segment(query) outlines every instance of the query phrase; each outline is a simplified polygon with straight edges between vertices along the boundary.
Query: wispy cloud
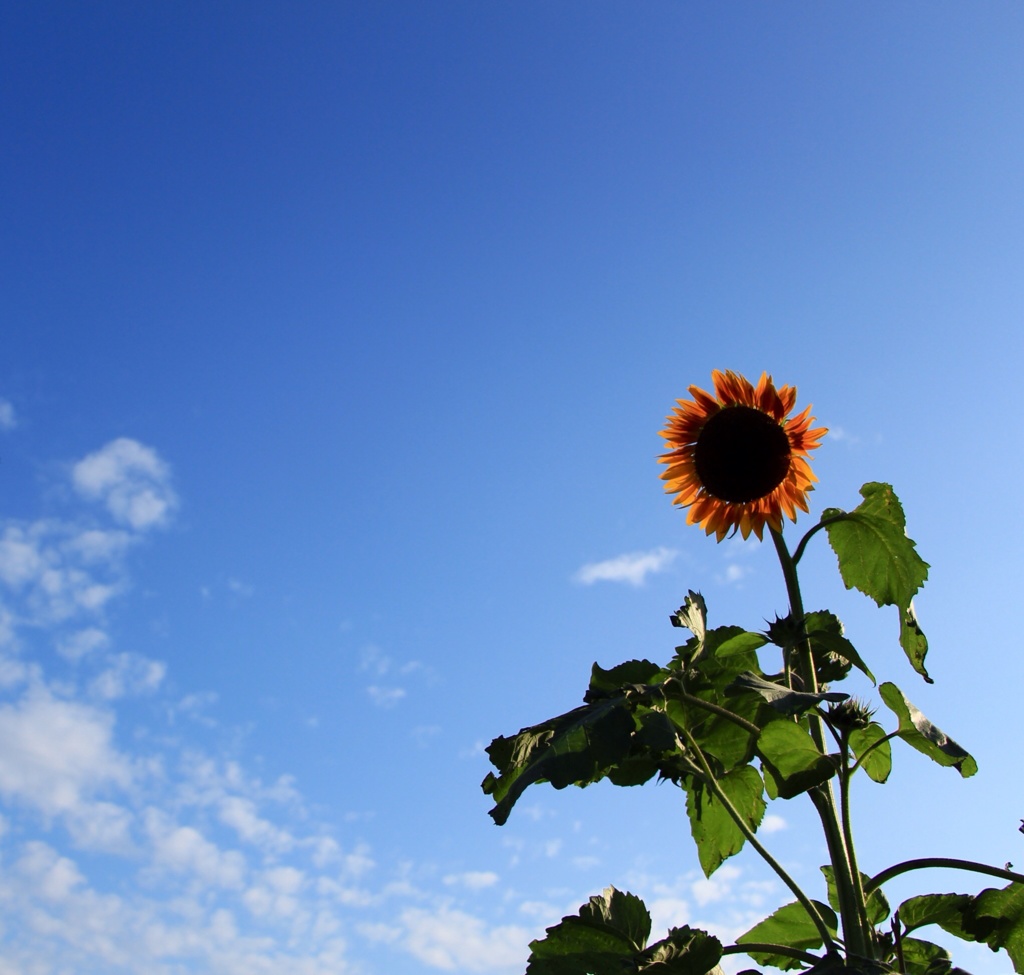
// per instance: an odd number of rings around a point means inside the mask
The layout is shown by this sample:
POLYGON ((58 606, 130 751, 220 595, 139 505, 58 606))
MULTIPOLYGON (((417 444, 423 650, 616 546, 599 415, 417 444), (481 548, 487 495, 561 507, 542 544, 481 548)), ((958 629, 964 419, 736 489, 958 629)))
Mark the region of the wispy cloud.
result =
POLYGON ((0 398, 0 430, 13 430, 17 425, 17 419, 14 408, 12 403, 6 399, 0 398))
POLYGON ((678 553, 674 550, 662 547, 650 551, 628 553, 606 560, 585 564, 573 576, 574 580, 584 585, 590 585, 598 581, 621 582, 636 586, 643 585, 648 575, 664 571, 674 560, 678 553))

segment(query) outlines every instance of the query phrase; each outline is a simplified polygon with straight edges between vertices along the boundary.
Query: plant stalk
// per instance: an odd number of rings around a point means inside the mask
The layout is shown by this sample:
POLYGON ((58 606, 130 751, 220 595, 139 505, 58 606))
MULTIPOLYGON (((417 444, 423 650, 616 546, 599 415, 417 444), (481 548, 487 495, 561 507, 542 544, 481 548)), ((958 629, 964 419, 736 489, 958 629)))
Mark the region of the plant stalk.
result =
MULTIPOLYGON (((866 922, 866 908, 863 895, 858 896, 847 838, 849 831, 842 828, 831 783, 827 782, 808 793, 821 821, 832 863, 845 943, 849 954, 870 958, 874 956, 872 941, 866 922)), ((790 604, 791 618, 800 624, 802 635, 798 649, 799 674, 803 682, 802 690, 812 693, 819 692, 811 645, 804 629, 805 615, 796 567, 780 531, 769 527, 783 573, 790 604)), ((822 754, 828 754, 822 721, 819 715, 810 712, 807 716, 812 740, 822 754)))

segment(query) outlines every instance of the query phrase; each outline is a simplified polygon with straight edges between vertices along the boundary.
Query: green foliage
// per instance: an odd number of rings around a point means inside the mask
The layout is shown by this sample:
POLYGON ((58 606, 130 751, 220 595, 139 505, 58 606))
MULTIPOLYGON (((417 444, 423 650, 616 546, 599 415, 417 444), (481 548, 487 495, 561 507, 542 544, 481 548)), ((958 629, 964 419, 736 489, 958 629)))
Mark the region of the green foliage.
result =
POLYGON ((867 775, 875 782, 884 783, 890 774, 892 766, 890 743, 887 739, 885 729, 876 722, 872 722, 864 728, 853 729, 849 734, 849 744, 854 755, 867 775))
POLYGON ((763 817, 766 807, 763 797, 763 783, 757 771, 750 766, 744 766, 726 773, 716 779, 717 785, 724 795, 725 802, 713 793, 711 785, 696 776, 687 782, 687 812, 690 822, 692 835, 697 847, 699 862, 706 876, 710 877, 724 861, 741 850, 746 840, 744 833, 734 819, 729 807, 739 814, 742 821, 751 832, 756 831, 763 817))
POLYGON ((894 683, 886 682, 880 686, 879 693, 885 703, 896 715, 899 721, 898 736, 940 765, 955 767, 965 778, 977 773, 978 766, 972 756, 947 735, 930 722, 905 696, 894 683))
POLYGON ((877 683, 871 671, 861 658, 851 642, 845 637, 842 624, 835 615, 827 611, 816 611, 805 615, 805 629, 814 654, 819 683, 828 683, 843 679, 848 672, 851 664, 863 672, 873 683, 877 683))
POLYGON ((883 483, 869 482, 860 491, 864 501, 850 513, 834 508, 825 510, 822 515, 831 545, 838 559, 841 577, 847 588, 856 588, 874 600, 877 605, 895 605, 900 612, 900 642, 913 667, 927 681, 932 682, 924 666, 927 642, 913 615, 912 599, 926 580, 929 566, 917 555, 915 543, 906 535, 903 509, 891 486, 883 483))
MULTIPOLYGON (((808 951, 820 948, 823 943, 820 933, 805 909, 799 902, 792 902, 780 908, 737 939, 737 944, 764 943, 808 951)), ((751 951, 750 956, 760 964, 785 970, 800 967, 802 963, 797 959, 786 955, 760 951, 751 951)), ((811 901, 824 920, 829 931, 835 934, 837 930, 838 920, 834 912, 826 905, 816 901, 811 901)))
POLYGON ((779 720, 771 723, 762 730, 757 742, 757 751, 766 770, 766 786, 771 797, 788 799, 822 784, 835 775, 839 767, 838 756, 829 756, 821 753, 804 727, 791 721, 779 720))
POLYGON ((579 914, 564 917, 560 923, 547 929, 545 938, 531 942, 527 975, 690 975, 706 975, 714 969, 722 955, 722 946, 717 939, 703 932, 684 927, 671 929, 666 938, 652 945, 647 945, 651 924, 650 916, 642 900, 634 895, 609 887, 601 895, 593 897, 579 909, 579 914))

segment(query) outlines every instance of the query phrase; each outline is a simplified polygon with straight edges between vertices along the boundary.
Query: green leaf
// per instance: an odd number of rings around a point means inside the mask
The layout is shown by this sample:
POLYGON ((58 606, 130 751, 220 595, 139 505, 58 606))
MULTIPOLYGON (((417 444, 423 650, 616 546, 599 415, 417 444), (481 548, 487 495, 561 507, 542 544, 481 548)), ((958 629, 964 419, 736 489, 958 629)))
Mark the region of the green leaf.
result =
POLYGON ((903 938, 901 944, 903 958, 907 975, 949 975, 952 969, 952 958, 947 950, 933 943, 913 938, 903 938))
POLYGON ((738 676, 730 687, 730 691, 753 691, 760 695, 774 710, 786 715, 792 715, 804 712, 824 702, 839 702, 847 699, 850 695, 840 692, 827 692, 811 693, 792 690, 784 685, 769 681, 749 671, 738 676))
MULTIPOLYGON (((743 833, 722 804, 713 794, 704 782, 695 777, 687 785, 687 811, 691 826, 691 833, 697 846, 699 861, 706 877, 710 877, 725 860, 741 850, 746 840, 743 833)), ((728 772, 717 778, 718 785, 749 829, 755 832, 767 808, 763 796, 763 783, 756 769, 750 766, 744 766, 728 772)))
POLYGON ((836 760, 821 753, 804 727, 791 721, 777 720, 763 728, 757 742, 757 750, 773 780, 774 794, 784 799, 789 799, 827 781, 837 772, 836 760))
POLYGON ((756 651, 768 643, 767 637, 761 633, 745 631, 738 627, 719 627, 707 634, 706 643, 709 652, 718 657, 724 657, 756 651))
MULTIPOLYGON (((855 666, 871 679, 872 683, 876 683, 874 676, 850 641, 845 637, 842 623, 835 615, 827 611, 817 611, 806 614, 805 624, 815 658, 819 667, 826 662, 825 655, 834 655, 855 666)), ((841 679, 843 672, 839 677, 819 672, 819 682, 824 683, 841 679)))
POLYGON ((978 766, 973 757, 958 744, 928 720, 905 696, 896 685, 886 681, 878 688, 882 699, 899 720, 898 736, 940 765, 955 768, 965 778, 977 773, 978 766))
POLYGON ((821 516, 823 521, 833 518, 841 519, 826 526, 830 543, 838 558, 841 576, 847 588, 856 588, 873 599, 879 605, 907 606, 927 578, 928 566, 916 553, 915 543, 906 535, 903 509, 891 486, 885 483, 869 482, 859 490, 864 500, 853 512, 844 512, 839 509, 826 509, 821 516))
POLYGON ((607 670, 603 669, 595 662, 592 667, 591 677, 589 686, 590 692, 599 692, 593 696, 596 697, 603 693, 615 693, 628 685, 643 685, 655 682, 655 678, 665 675, 658 665, 646 660, 631 660, 607 670))
POLYGON ((538 725, 523 729, 511 738, 499 737, 486 749, 500 776, 489 773, 482 783, 482 790, 496 799, 498 804, 489 812, 497 825, 505 824, 515 803, 529 785, 548 780, 557 790, 572 784, 585 785, 600 779, 611 766, 628 754, 636 723, 629 706, 622 697, 599 701, 579 708, 538 725))
POLYGON ((669 929, 668 937, 646 948, 637 971, 649 975, 707 975, 723 971, 717 967, 722 955, 722 946, 719 940, 706 932, 685 927, 669 929))
MULTIPOLYGON (((822 940, 818 930, 800 902, 793 902, 780 908, 737 939, 737 944, 756 943, 769 943, 809 951, 822 947, 822 940)), ((786 970, 801 967, 804 963, 788 956, 761 952, 749 952, 756 963, 786 970)), ((816 901, 812 901, 824 921, 826 926, 833 935, 837 933, 837 919, 835 913, 826 905, 816 901)))
POLYGON ((906 535, 904 511, 891 486, 883 483, 871 482, 862 487, 860 492, 864 500, 853 512, 832 508, 822 512, 822 521, 833 519, 826 527, 830 544, 837 557, 841 576, 847 588, 856 588, 873 599, 877 605, 895 605, 900 612, 900 642, 915 670, 931 683, 923 664, 928 645, 913 616, 912 599, 928 577, 928 564, 917 555, 915 543, 906 535))
POLYGON ((922 895, 909 898, 899 905, 898 912, 900 921, 904 926, 907 933, 930 924, 936 924, 954 933, 962 929, 962 915, 973 899, 970 895, 962 894, 948 893, 922 895))
POLYGON ((865 756, 860 766, 874 782, 884 783, 890 774, 892 766, 890 741, 885 740, 887 733, 883 727, 876 722, 872 722, 866 727, 852 730, 849 735, 849 744, 857 760, 865 756))
POLYGON ((1013 963, 1015 972, 1024 972, 1024 884, 1012 883, 1002 889, 988 888, 975 897, 963 915, 963 929, 970 936, 985 943, 994 950, 1005 948, 1013 963))
MULTIPOLYGON (((889 918, 890 907, 886 898, 880 889, 874 889, 867 897, 866 902, 867 916, 870 923, 874 925, 880 925, 889 918)), ((837 889, 835 884, 834 867, 830 865, 825 865, 820 868, 826 879, 829 903, 837 912, 840 908, 837 889)), ((870 878, 866 874, 861 873, 862 884, 866 884, 870 878)))
POLYGON ((547 929, 545 938, 531 942, 527 975, 580 975, 585 972, 594 975, 617 975, 636 971, 636 958, 643 950, 650 932, 650 916, 642 900, 634 895, 609 887, 601 895, 592 897, 579 909, 579 914, 564 917, 560 923, 547 929))

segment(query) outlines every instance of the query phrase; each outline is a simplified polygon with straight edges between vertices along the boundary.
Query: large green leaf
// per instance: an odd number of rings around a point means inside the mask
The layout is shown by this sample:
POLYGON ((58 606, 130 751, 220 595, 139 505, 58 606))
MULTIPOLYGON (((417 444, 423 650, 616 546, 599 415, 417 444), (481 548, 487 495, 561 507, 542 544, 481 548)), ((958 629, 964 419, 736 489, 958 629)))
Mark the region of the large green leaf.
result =
POLYGON ((706 634, 706 645, 709 652, 716 656, 723 657, 755 651, 768 643, 767 637, 761 633, 746 631, 739 627, 718 627, 706 634))
POLYGON ((793 690, 784 685, 767 680, 752 672, 745 672, 736 677, 729 689, 734 692, 752 691, 758 694, 775 710, 786 715, 792 715, 802 713, 826 702, 840 702, 847 699, 850 695, 840 692, 824 692, 812 693, 793 690))
POLYGON ((482 784, 483 791, 497 799, 497 805, 489 812, 496 824, 501 825, 506 822, 514 804, 529 785, 546 780, 559 789, 572 784, 585 785, 598 780, 614 764, 629 753, 636 724, 632 711, 623 697, 605 699, 579 708, 538 725, 523 729, 516 736, 496 738, 486 750, 499 775, 488 773, 482 784))
POLYGON ((905 696, 896 685, 887 681, 879 687, 880 697, 899 719, 898 736, 940 765, 956 768, 965 779, 977 772, 978 766, 973 757, 952 739, 929 721, 905 696))
POLYGON ((606 670, 602 668, 595 662, 592 667, 588 699, 596 699, 600 696, 614 694, 627 685, 644 685, 656 682, 660 678, 667 676, 658 665, 645 660, 631 660, 606 670))
MULTIPOLYGON (((704 782, 695 777, 687 783, 687 811, 691 826, 691 833, 698 849, 698 858, 705 875, 710 877, 727 858, 739 852, 745 843, 745 836, 724 806, 713 794, 704 782)), ((750 766, 743 766, 722 775, 716 780, 722 791, 750 830, 756 831, 767 807, 763 797, 763 783, 756 769, 750 766)))
POLYGON ((962 930, 962 917, 972 900, 972 896, 964 894, 947 893, 921 895, 910 898, 901 903, 898 909, 899 919, 907 933, 930 924, 936 924, 953 933, 957 933, 962 930))
POLYGON ((994 950, 1004 948, 1012 960, 1015 973, 1024 972, 1024 884, 1014 882, 1002 889, 988 888, 974 898, 963 914, 963 929, 970 936, 979 941, 983 941, 994 950))
POLYGON ((887 733, 883 727, 876 722, 872 722, 865 727, 853 729, 849 735, 849 744, 854 754, 861 762, 861 767, 874 782, 883 783, 887 780, 892 768, 890 741, 885 740, 887 733))
MULTIPOLYGON (((793 902, 780 908, 737 939, 737 944, 765 943, 811 951, 821 947, 823 942, 817 928, 800 902, 793 902)), ((751 952, 750 956, 758 963, 785 970, 800 967, 805 963, 788 956, 763 952, 751 952)), ((837 932, 837 917, 830 907, 817 901, 811 901, 824 921, 826 926, 833 935, 837 932)))
POLYGON ((869 482, 860 489, 864 501, 850 513, 832 507, 822 512, 822 521, 831 521, 826 527, 830 543, 838 559, 841 577, 847 588, 856 588, 873 599, 879 605, 895 605, 899 610, 901 644, 915 670, 930 682, 923 663, 928 644, 912 613, 912 599, 928 577, 928 564, 917 555, 915 543, 906 535, 903 509, 891 486, 883 483, 869 482))
POLYGON ((642 900, 634 895, 609 887, 600 895, 593 896, 580 909, 578 915, 565 916, 560 923, 546 930, 546 937, 532 942, 527 975, 616 975, 636 971, 635 959, 643 951, 650 932, 650 916, 642 900))
POLYGON ((820 752, 807 731, 802 725, 786 720, 775 720, 763 728, 757 741, 757 751, 764 763, 774 786, 769 793, 784 799, 791 798, 827 781, 836 773, 838 767, 835 759, 820 752))
POLYGON ((580 909, 578 914, 564 917, 560 923, 547 929, 545 938, 533 941, 526 975, 689 975, 707 975, 715 969, 722 956, 722 943, 705 932, 687 927, 671 929, 665 938, 645 948, 650 932, 650 916, 642 900, 634 895, 609 887, 601 895, 592 897, 580 909))

